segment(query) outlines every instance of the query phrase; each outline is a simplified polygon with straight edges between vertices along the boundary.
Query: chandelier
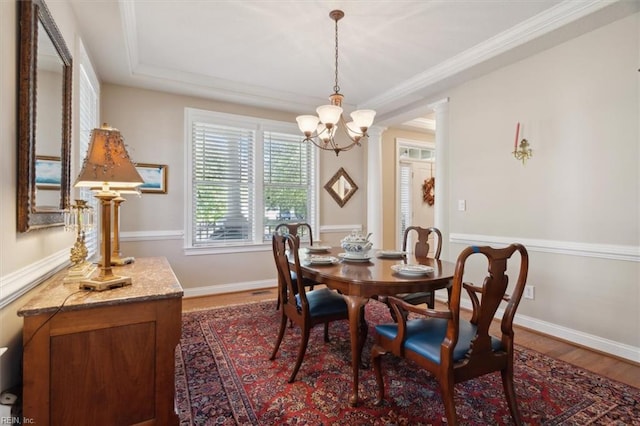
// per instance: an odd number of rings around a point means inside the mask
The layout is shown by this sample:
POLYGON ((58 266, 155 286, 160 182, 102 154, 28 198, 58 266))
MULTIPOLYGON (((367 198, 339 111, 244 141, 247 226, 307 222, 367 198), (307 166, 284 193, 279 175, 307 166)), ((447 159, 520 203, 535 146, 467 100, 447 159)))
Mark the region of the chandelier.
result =
POLYGON ((319 106, 316 110, 318 116, 312 115, 301 115, 296 118, 299 128, 305 137, 303 142, 310 142, 324 150, 333 150, 337 157, 340 152, 348 150, 356 145, 360 146, 360 141, 368 136, 367 131, 372 124, 376 113, 374 110, 361 110, 353 111, 350 115, 353 121, 345 122, 343 116, 342 101, 344 97, 340 92, 338 81, 338 21, 345 16, 343 10, 332 10, 328 16, 335 22, 335 78, 334 93, 329 96, 330 104, 319 106), (334 140, 338 123, 351 142, 342 147, 334 140))

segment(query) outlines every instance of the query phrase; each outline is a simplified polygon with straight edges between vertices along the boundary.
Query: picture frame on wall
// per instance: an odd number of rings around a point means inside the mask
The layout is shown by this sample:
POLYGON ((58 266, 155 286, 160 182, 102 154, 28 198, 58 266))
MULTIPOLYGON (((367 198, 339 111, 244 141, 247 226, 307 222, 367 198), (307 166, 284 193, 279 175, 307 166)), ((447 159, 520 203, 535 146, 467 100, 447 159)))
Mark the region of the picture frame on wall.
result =
POLYGON ((51 156, 37 155, 35 163, 35 178, 36 188, 42 190, 60 190, 62 173, 61 166, 61 157, 51 156))
POLYGON ((167 194, 167 165, 154 164, 148 163, 136 163, 136 169, 143 179, 144 183, 139 188, 142 193, 167 194))

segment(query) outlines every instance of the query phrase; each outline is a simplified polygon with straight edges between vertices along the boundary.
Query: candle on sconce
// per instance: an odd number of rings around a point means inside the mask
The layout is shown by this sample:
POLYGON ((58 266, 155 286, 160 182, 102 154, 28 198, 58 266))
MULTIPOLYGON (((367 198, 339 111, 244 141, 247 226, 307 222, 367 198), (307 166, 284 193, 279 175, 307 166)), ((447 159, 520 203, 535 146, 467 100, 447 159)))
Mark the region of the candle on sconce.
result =
POLYGON ((518 122, 517 121, 516 132, 514 146, 514 150, 517 150, 518 146, 519 133, 520 129, 520 123, 518 122))

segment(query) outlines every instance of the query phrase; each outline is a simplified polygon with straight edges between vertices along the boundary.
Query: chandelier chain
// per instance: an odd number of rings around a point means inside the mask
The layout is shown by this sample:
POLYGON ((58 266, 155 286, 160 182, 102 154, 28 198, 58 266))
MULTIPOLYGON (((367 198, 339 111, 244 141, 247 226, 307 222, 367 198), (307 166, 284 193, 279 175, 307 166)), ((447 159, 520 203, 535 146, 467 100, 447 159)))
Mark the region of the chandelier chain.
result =
POLYGON ((335 20, 335 78, 334 93, 339 93, 340 89, 338 82, 338 22, 339 18, 338 18, 336 19, 335 20))

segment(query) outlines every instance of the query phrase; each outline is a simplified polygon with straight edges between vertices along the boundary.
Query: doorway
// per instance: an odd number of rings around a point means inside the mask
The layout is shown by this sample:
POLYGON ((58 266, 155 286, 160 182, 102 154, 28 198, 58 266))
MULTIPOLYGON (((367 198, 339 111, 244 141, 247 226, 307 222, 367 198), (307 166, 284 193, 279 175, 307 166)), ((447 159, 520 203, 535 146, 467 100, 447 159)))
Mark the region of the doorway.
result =
MULTIPOLYGON (((435 144, 430 142, 416 141, 404 139, 396 139, 397 159, 396 193, 397 197, 396 204, 397 208, 396 217, 396 246, 401 248, 405 228, 409 226, 434 227, 435 205, 425 195, 425 189, 430 189, 427 183, 431 178, 435 178, 436 172, 435 144)), ((407 250, 412 251, 415 244, 412 240, 416 233, 411 233, 407 246, 407 250)))

